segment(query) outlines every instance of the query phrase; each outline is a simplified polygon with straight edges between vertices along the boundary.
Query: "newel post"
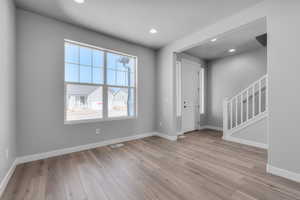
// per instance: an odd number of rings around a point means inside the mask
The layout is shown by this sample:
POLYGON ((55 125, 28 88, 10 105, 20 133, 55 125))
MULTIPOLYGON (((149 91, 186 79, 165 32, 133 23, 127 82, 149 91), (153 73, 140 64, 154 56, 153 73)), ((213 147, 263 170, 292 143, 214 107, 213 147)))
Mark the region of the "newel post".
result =
POLYGON ((228 130, 228 98, 225 98, 223 101, 223 138, 226 137, 226 134, 228 130))

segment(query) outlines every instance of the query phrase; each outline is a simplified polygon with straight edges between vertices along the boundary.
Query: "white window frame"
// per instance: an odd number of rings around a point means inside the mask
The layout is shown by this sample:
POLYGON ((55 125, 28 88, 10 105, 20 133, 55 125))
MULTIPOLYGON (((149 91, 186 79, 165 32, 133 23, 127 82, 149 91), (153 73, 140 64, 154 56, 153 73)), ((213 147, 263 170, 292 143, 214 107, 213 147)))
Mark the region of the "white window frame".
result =
POLYGON ((120 120, 132 119, 136 119, 138 116, 138 61, 138 57, 136 56, 117 51, 96 46, 67 39, 65 39, 64 42, 64 49, 65 47, 65 43, 68 43, 80 46, 81 47, 85 47, 94 49, 99 50, 104 52, 104 62, 103 71, 104 77, 103 84, 86 83, 74 82, 65 81, 65 53, 64 56, 64 74, 63 72, 64 78, 63 76, 64 84, 64 124, 72 124, 89 123, 109 121, 120 120), (102 95, 103 103, 102 118, 89 119, 75 120, 67 120, 66 117, 67 109, 66 88, 68 84, 81 85, 100 86, 102 87, 102 91, 103 97, 102 95), (112 53, 121 55, 131 57, 135 59, 135 73, 134 75, 135 79, 134 86, 132 87, 106 84, 107 80, 107 61, 106 54, 108 53, 112 53), (107 91, 109 87, 124 88, 133 88, 134 90, 134 115, 132 116, 110 117, 108 115, 108 95, 107 91))

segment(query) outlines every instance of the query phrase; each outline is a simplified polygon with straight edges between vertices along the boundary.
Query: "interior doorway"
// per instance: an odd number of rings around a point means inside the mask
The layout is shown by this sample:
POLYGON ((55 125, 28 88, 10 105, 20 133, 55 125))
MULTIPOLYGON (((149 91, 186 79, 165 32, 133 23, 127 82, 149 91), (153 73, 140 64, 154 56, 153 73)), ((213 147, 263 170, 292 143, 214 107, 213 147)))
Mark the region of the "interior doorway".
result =
MULTIPOLYGON (((267 48, 267 32, 266 19, 262 18, 233 30, 216 36, 190 48, 178 53, 181 57, 182 73, 182 100, 181 104, 182 114, 180 119, 181 127, 176 131, 181 134, 197 129, 208 129, 218 131, 222 131, 223 139, 242 143, 264 148, 268 148, 268 137, 267 133, 268 119, 268 97, 267 48), (205 70, 205 107, 205 112, 200 112, 201 107, 197 100, 192 101, 192 99, 201 99, 193 95, 197 94, 194 86, 192 86, 196 79, 192 72, 195 61, 201 63, 205 70), (184 54, 186 59, 182 59, 184 54)), ((198 84, 202 78, 198 78, 198 84)))

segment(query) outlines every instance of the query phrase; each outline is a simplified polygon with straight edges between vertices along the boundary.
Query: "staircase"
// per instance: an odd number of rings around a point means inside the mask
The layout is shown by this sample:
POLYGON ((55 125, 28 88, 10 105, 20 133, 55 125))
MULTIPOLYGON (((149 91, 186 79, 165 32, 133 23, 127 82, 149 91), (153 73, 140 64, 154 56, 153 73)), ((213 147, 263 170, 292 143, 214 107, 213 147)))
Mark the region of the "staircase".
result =
MULTIPOLYGON (((257 123, 264 119, 268 117, 268 75, 265 75, 253 83, 248 87, 243 90, 234 96, 230 98, 225 98, 223 102, 223 139, 246 144, 263 148, 267 148, 266 142, 262 143, 245 139, 238 138, 233 136, 235 134, 238 136, 243 130, 248 128, 248 127, 252 126, 251 131, 248 130, 246 134, 248 134, 247 138, 251 134, 255 134, 250 132, 257 129, 252 127, 257 123)), ((264 134, 266 134, 266 130, 263 130, 264 134)))

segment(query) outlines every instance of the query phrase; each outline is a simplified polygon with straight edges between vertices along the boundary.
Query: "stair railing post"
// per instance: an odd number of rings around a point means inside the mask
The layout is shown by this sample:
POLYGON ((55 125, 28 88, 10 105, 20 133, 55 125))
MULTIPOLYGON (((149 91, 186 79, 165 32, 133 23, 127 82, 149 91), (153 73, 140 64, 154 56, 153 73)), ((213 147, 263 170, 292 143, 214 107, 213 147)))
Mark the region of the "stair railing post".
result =
POLYGON ((228 131, 228 98, 225 98, 223 101, 223 137, 226 137, 226 135, 228 131))
POLYGON ((240 124, 244 123, 243 122, 243 114, 244 110, 243 105, 243 99, 244 95, 242 91, 241 96, 241 106, 240 104, 241 108, 241 123, 240 124))

